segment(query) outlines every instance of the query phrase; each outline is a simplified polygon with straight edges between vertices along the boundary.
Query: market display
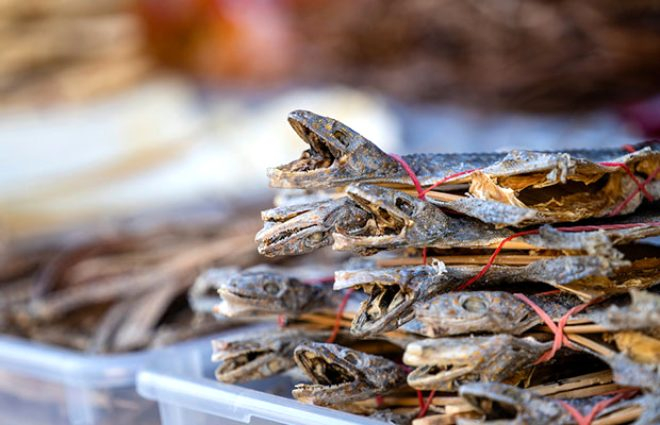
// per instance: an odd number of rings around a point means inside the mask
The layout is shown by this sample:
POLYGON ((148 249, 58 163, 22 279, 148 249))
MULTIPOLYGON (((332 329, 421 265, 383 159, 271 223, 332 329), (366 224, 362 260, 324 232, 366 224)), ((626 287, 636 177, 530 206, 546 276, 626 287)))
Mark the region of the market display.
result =
POLYGON ((660 235, 660 153, 655 142, 593 151, 394 155, 382 152, 377 146, 341 122, 305 111, 291 112, 288 122, 309 147, 298 160, 268 170, 271 186, 296 190, 277 198, 278 205, 262 213, 264 227, 255 235, 260 253, 268 257, 299 256, 327 246, 356 255, 339 266, 303 261, 295 268, 264 267, 204 272, 197 284, 218 291, 221 299, 213 308, 210 295, 204 304, 217 315, 277 323, 279 330, 268 329, 262 334, 212 342, 217 380, 234 384, 287 372, 299 380, 291 395, 300 401, 369 416, 392 423, 445 424, 515 423, 520 424, 657 424, 660 401, 660 293, 660 249, 644 240, 660 235))

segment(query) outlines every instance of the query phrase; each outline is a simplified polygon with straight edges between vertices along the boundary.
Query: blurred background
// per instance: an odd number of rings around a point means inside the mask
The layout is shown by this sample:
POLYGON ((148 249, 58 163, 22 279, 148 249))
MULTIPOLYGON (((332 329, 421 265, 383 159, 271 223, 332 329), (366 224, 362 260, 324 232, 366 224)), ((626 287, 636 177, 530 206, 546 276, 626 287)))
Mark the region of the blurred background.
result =
POLYGON ((14 240, 141 212, 168 210, 178 205, 217 200, 227 204, 269 196, 264 168, 292 160, 305 148, 286 123, 286 113, 299 107, 342 120, 389 152, 507 150, 517 148, 549 149, 612 146, 658 137, 660 130, 660 1, 457 0, 0 0, 0 247, 14 240))

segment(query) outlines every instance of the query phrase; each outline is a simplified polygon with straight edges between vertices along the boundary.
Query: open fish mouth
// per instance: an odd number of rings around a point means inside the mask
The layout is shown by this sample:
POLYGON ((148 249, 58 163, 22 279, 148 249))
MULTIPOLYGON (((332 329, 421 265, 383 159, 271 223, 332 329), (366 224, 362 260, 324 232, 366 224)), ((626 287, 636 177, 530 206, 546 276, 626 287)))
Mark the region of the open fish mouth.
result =
POLYGON ((288 207, 273 208, 262 212, 262 218, 264 222, 264 226, 256 235, 255 239, 258 244, 258 249, 261 254, 269 256, 282 255, 295 255, 309 252, 332 243, 331 236, 333 217, 344 209, 345 203, 340 200, 330 200, 313 203, 288 207))
POLYGON ((351 334, 361 337, 394 330, 412 319, 413 315, 412 307, 415 300, 414 294, 395 284, 383 285, 377 283, 372 285, 363 286, 364 291, 369 294, 369 298, 362 303, 351 325, 351 334))
POLYGON ((234 293, 222 288, 217 291, 222 301, 213 308, 214 313, 218 313, 225 316, 230 317, 239 316, 247 312, 254 311, 254 306, 253 304, 260 300, 259 305, 263 304, 263 301, 255 297, 244 296, 240 294, 234 293))
POLYGON ((268 256, 299 254, 307 253, 323 246, 333 243, 328 229, 323 225, 313 224, 301 225, 297 226, 286 223, 273 223, 259 231, 256 236, 256 240, 258 243, 258 250, 260 254, 268 256), (292 245, 296 247, 296 252, 292 251, 292 245))
POLYGON ((213 361, 220 362, 215 372, 216 377, 221 381, 231 383, 246 379, 246 377, 252 377, 256 371, 265 365, 271 364, 278 356, 273 350, 267 349, 250 349, 248 350, 241 350, 236 352, 228 351, 224 351, 213 355, 213 361))
POLYGON ((404 228, 411 226, 413 223, 410 217, 414 214, 415 206, 404 198, 396 196, 396 192, 368 185, 352 185, 347 190, 347 195, 356 203, 374 216, 380 234, 371 236, 392 235, 400 235, 404 228))
POLYGON ((312 349, 308 349, 303 346, 299 346, 296 350, 295 355, 297 363, 312 380, 312 384, 299 384, 294 388, 293 393, 296 399, 305 402, 313 403, 321 398, 325 395, 331 396, 335 398, 342 393, 348 397, 356 390, 356 384, 362 379, 354 369, 348 367, 347 362, 327 357, 323 354, 312 349))
POLYGON ((417 366, 407 377, 408 384, 415 389, 424 390, 429 390, 454 391, 461 385, 466 382, 475 381, 479 379, 479 375, 472 375, 474 367, 466 364, 450 363, 445 364, 437 364, 417 366))
POLYGON ((470 404, 486 415, 483 423, 498 423, 502 420, 511 420, 512 424, 518 417, 523 406, 519 396, 513 393, 518 388, 511 388, 507 385, 496 383, 469 383, 461 387, 460 392, 461 397, 466 400, 470 404))
POLYGON ((307 181, 320 177, 327 177, 329 171, 341 166, 341 158, 348 152, 346 139, 346 133, 334 128, 331 122, 325 118, 306 111, 294 111, 289 114, 288 122, 301 139, 311 147, 304 151, 300 158, 286 164, 267 169, 268 178, 274 179, 286 186, 289 179, 303 178, 307 181))

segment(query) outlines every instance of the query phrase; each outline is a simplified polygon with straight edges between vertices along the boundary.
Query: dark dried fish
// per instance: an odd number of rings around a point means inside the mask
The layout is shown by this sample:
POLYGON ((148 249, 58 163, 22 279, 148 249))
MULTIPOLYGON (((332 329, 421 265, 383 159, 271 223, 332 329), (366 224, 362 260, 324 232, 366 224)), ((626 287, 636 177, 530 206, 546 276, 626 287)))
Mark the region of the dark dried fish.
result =
MULTIPOLYGON (((266 224, 256 237, 260 253, 268 256, 302 254, 333 243, 333 249, 369 255, 382 250, 390 250, 408 247, 431 247, 440 249, 459 248, 481 248, 494 247, 515 232, 505 228, 498 228, 469 217, 448 216, 438 207, 397 190, 370 185, 348 186, 346 192, 349 199, 338 199, 315 204, 299 206, 285 211, 278 209, 270 210, 263 213, 266 224)), ((530 248, 585 251, 592 253, 604 246, 623 243, 642 238, 660 235, 660 217, 657 212, 637 217, 639 225, 627 228, 606 227, 599 231, 568 232, 555 230, 548 226, 542 226, 538 234, 525 235, 515 239, 519 246, 523 245, 530 248)))
POLYGON ((213 351, 212 361, 220 363, 215 372, 215 376, 220 382, 233 383, 265 378, 292 369, 296 364, 293 357, 295 348, 306 341, 323 341, 329 336, 330 332, 324 331, 311 331, 299 329, 288 329, 277 331, 271 329, 262 333, 240 338, 235 340, 212 340, 213 351))
MULTIPOLYGON (((352 323, 351 333, 357 336, 363 336, 393 330, 414 318, 414 305, 431 300, 440 294, 454 290, 481 270, 481 266, 445 266, 439 262, 432 265, 377 269, 338 271, 335 276, 335 289, 358 288, 369 294, 369 298, 362 303, 352 323)), ((577 280, 592 276, 605 277, 613 273, 614 269, 628 263, 624 261, 598 256, 566 256, 535 261, 524 267, 508 266, 492 266, 476 287, 486 287, 496 284, 513 284, 525 282, 540 282, 555 286, 565 285, 577 280)), ((507 299, 497 300, 501 305, 486 305, 490 308, 510 309, 507 299)), ((514 305, 518 305, 521 301, 515 300, 514 305)), ((439 315, 445 311, 440 308, 439 315)))
MULTIPOLYGON (((461 387, 459 391, 460 396, 470 403, 475 409, 485 415, 485 419, 476 421, 458 419, 457 424, 467 425, 471 424, 526 425, 574 425, 575 420, 559 400, 538 395, 531 391, 500 383, 470 383, 461 387)), ((603 400, 603 397, 593 397, 585 399, 575 399, 566 401, 579 410, 589 410, 596 403, 603 400)))
POLYGON ((406 381, 406 374, 400 366, 392 361, 380 356, 372 355, 353 349, 334 344, 309 342, 299 345, 294 352, 294 359, 303 372, 312 380, 312 384, 298 384, 292 392, 294 397, 302 402, 325 406, 335 406, 366 399, 394 390, 404 385, 406 381))
MULTIPOLYGON (((341 186, 361 182, 412 185, 410 177, 399 163, 361 135, 339 121, 307 111, 298 110, 290 113, 288 119, 291 126, 302 140, 311 147, 299 159, 285 165, 268 169, 268 175, 272 187, 315 189, 341 186)), ((482 168, 485 174, 513 180, 512 184, 518 190, 527 187, 542 187, 573 180, 587 182, 594 181, 604 174, 619 171, 618 167, 606 167, 595 162, 631 162, 630 159, 646 156, 650 149, 626 155, 622 149, 602 149, 598 150, 580 150, 549 153, 528 152, 460 154, 410 154, 402 157, 417 176, 422 185, 430 185, 453 174, 482 168), (520 174, 524 178, 514 178, 520 174)), ((469 175, 453 179, 452 183, 470 181, 469 175)), ((660 157, 653 155, 653 161, 660 161, 660 157)), ((631 168, 635 170, 635 165, 630 163, 631 168)))
POLYGON ((212 286, 218 288, 218 293, 222 299, 221 303, 215 306, 214 311, 228 317, 244 317, 260 315, 284 315, 288 317, 295 317, 301 314, 324 308, 332 308, 336 306, 341 296, 333 291, 331 286, 327 284, 316 284, 304 282, 301 278, 295 276, 295 270, 285 270, 260 266, 228 275, 219 275, 213 270, 207 271, 197 279, 208 280, 222 279, 214 282, 212 286))

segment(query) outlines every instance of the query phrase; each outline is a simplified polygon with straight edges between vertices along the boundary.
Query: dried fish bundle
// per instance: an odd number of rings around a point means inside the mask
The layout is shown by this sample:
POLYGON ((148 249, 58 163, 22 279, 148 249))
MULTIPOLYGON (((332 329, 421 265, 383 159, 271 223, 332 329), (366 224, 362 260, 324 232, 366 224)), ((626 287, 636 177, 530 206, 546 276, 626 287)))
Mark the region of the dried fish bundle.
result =
MULTIPOLYGON (((221 363, 221 381, 235 372, 245 379, 264 377, 296 365, 309 381, 292 388, 293 396, 301 401, 370 416, 420 424, 489 423, 586 423, 580 418, 588 413, 613 425, 653 417, 660 385, 656 375, 660 364, 659 298, 660 250, 643 240, 660 234, 660 213, 656 203, 660 193, 660 153, 653 144, 634 148, 563 152, 514 152, 507 154, 389 155, 342 123, 301 110, 291 113, 289 123, 310 148, 299 159, 268 171, 272 186, 305 191, 262 213, 263 227, 256 235, 259 253, 271 257, 305 255, 327 246, 361 256, 335 268, 333 289, 344 297, 340 300, 329 295, 330 280, 319 287, 270 271, 237 273, 231 283, 218 286, 222 302, 215 312, 241 316, 281 315, 280 326, 289 328, 254 341, 251 353, 240 351, 237 362, 221 363), (255 374, 239 372, 251 360, 274 354, 281 346, 286 358, 255 374), (329 337, 299 339, 301 332, 320 331, 329 337)), ((216 359, 238 358, 228 345, 216 345, 216 359)))
POLYGON ((358 183, 369 183, 409 190, 426 187, 422 192, 426 197, 440 201, 441 206, 475 217, 492 224, 521 226, 531 224, 575 221, 587 218, 630 213, 640 205, 644 197, 651 202, 660 198, 660 183, 656 179, 660 165, 660 152, 656 151, 654 144, 629 153, 622 149, 611 149, 553 152, 513 151, 507 154, 416 154, 399 157, 386 154, 374 144, 341 122, 306 111, 294 111, 289 116, 289 122, 301 139, 310 146, 299 159, 285 165, 269 169, 268 173, 272 187, 315 189, 342 186, 358 183), (630 200, 625 199, 633 190, 642 187, 630 200), (462 190, 470 197, 455 193, 462 190))
POLYGON ((638 213, 627 217, 614 225, 608 220, 600 225, 584 226, 543 226, 538 229, 525 231, 519 234, 508 228, 500 228, 471 217, 450 215, 434 205, 396 190, 373 185, 351 185, 346 190, 347 198, 306 205, 278 208, 262 212, 265 227, 255 235, 260 253, 269 256, 303 254, 331 244, 333 249, 364 255, 369 255, 379 251, 413 247, 420 248, 425 247, 441 249, 466 248, 475 249, 494 248, 504 240, 516 238, 508 247, 519 249, 542 249, 584 251, 592 251, 602 245, 627 243, 639 239, 660 235, 660 214, 656 211, 638 213))

